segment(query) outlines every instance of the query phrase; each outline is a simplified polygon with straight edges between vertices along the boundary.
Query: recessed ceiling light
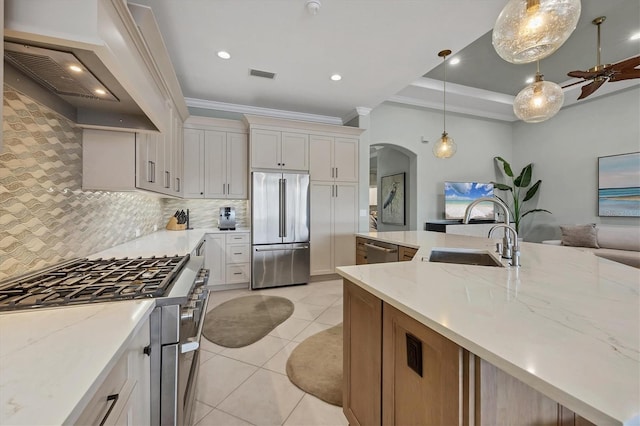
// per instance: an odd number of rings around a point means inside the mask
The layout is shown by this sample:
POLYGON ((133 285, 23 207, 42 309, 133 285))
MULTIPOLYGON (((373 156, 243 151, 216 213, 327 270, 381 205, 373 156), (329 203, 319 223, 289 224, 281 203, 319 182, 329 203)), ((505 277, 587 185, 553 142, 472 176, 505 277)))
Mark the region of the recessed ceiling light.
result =
POLYGON ((530 84, 534 82, 535 80, 535 78, 533 77, 528 77, 525 82, 526 84, 530 84))
POLYGON ((71 71, 78 72, 82 72, 82 68, 76 65, 70 65, 69 68, 71 71))
POLYGON ((640 32, 638 32, 634 34, 629 38, 630 41, 639 40, 640 40, 640 32))
POLYGON ((456 65, 460 63, 460 58, 456 57, 451 59, 450 60, 449 64, 452 65, 456 65))
POLYGON ((225 51, 218 51, 216 55, 222 59, 230 59, 231 57, 230 53, 229 53, 225 51))
POLYGON ((106 93, 106 91, 102 89, 95 89, 94 92, 99 95, 105 95, 106 93))
POLYGON ((342 78, 342 76, 338 74, 334 74, 330 77, 332 81, 340 81, 342 78))

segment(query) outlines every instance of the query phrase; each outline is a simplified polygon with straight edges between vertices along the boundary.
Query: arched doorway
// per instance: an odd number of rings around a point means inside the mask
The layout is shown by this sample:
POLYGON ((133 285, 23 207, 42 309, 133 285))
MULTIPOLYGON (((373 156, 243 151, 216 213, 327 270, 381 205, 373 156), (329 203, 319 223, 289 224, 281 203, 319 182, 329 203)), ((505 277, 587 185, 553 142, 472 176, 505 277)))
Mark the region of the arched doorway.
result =
POLYGON ((389 143, 376 143, 370 145, 369 184, 369 194, 370 230, 384 231, 417 230, 417 174, 416 170, 417 154, 403 147, 389 143))

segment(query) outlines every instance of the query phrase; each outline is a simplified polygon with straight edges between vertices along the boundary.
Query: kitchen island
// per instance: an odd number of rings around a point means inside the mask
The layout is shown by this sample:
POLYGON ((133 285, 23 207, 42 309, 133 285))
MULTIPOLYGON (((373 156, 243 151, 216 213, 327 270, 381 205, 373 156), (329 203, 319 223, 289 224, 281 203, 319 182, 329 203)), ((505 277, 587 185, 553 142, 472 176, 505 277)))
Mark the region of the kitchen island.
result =
POLYGON ((373 233, 356 234, 365 238, 419 248, 413 261, 405 262, 340 267, 337 272, 351 283, 462 348, 585 418, 597 424, 640 424, 640 270, 567 247, 554 247, 531 243, 522 243, 521 268, 479 266, 425 262, 434 247, 476 248, 494 251, 495 241, 484 238, 420 231, 373 233))
MULTIPOLYGON (((125 363, 137 360, 148 365, 148 357, 143 354, 141 348, 149 344, 148 318, 155 306, 155 299, 142 299, 4 312, 0 313, 0 424, 23 425, 46 424, 71 424, 80 420, 92 397, 122 361, 123 357, 130 357, 125 363)), ((100 258, 142 257, 169 255, 185 255, 195 250, 206 234, 226 231, 214 229, 199 229, 186 231, 160 231, 88 256, 93 259, 100 258)), ((143 370, 133 392, 138 392, 144 385, 145 376, 143 370)))

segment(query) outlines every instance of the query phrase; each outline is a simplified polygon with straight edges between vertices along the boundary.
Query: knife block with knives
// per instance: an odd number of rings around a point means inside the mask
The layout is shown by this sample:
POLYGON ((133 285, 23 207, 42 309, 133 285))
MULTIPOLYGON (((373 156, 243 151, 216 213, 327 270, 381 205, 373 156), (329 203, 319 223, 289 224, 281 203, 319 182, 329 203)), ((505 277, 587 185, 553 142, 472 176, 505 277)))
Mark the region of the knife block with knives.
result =
POLYGON ((186 214, 183 210, 176 212, 169 220, 166 226, 166 230, 172 230, 177 231, 184 230, 188 229, 189 218, 188 217, 188 209, 186 214))

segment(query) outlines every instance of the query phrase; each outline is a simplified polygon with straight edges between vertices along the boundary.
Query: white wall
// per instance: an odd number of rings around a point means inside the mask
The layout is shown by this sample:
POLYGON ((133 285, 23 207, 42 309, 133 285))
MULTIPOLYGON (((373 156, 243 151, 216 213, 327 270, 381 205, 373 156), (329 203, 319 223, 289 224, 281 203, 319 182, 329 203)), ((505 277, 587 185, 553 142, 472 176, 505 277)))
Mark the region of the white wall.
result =
MULTIPOLYGON (((503 122, 447 113, 447 130, 458 146, 458 152, 454 157, 445 160, 435 158, 432 153, 432 145, 441 135, 443 128, 442 112, 392 103, 383 103, 370 113, 368 122, 361 122, 361 127, 369 129, 361 137, 360 148, 361 182, 360 189, 360 205, 366 205, 368 197, 368 179, 369 149, 371 144, 384 143, 398 145, 416 153, 417 184, 415 205, 416 229, 423 230, 425 221, 444 218, 444 181, 491 181, 496 179, 495 171, 492 160, 494 156, 512 157, 512 123, 503 122), (420 141, 422 137, 431 142, 425 144, 420 141)), ((360 231, 365 232, 368 228, 368 221, 360 220, 360 231)))
POLYGON ((513 160, 514 172, 518 173, 521 167, 529 163, 534 162, 533 176, 543 181, 539 191, 537 207, 550 210, 553 214, 539 213, 525 218, 525 230, 529 230, 529 240, 536 241, 559 237, 558 224, 599 223, 629 225, 640 225, 640 218, 597 217, 597 169, 598 157, 640 151, 640 87, 584 102, 562 109, 556 116, 545 122, 536 124, 518 122, 513 124, 513 160))

